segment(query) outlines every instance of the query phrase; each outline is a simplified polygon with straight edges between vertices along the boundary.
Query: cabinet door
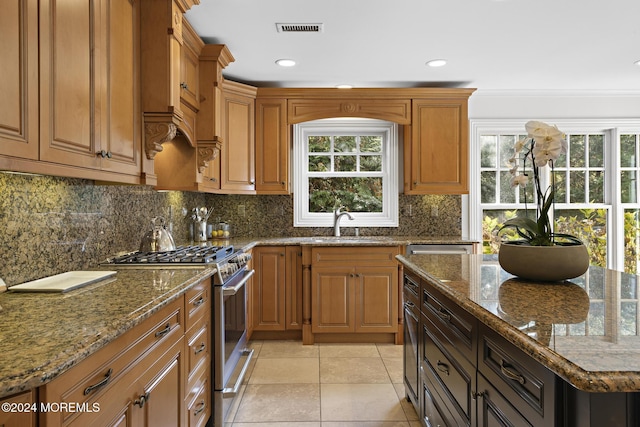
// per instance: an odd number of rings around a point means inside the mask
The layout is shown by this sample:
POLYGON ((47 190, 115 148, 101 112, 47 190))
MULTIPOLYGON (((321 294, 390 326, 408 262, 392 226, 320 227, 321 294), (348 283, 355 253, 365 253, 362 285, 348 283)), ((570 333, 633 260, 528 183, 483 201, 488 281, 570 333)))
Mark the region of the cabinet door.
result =
POLYGON ((355 273, 353 268, 335 267, 313 267, 312 272, 312 309, 311 313, 313 333, 332 332, 354 332, 355 316, 354 306, 355 296, 355 288, 354 283, 355 273))
POLYGON ((255 97, 243 93, 233 92, 225 87, 223 103, 224 125, 224 141, 221 153, 221 189, 233 193, 254 193, 255 187, 254 130, 254 105, 255 97))
POLYGON ((463 194, 468 193, 468 143, 467 100, 456 99, 444 100, 413 100, 413 106, 411 132, 409 143, 405 148, 405 193, 410 194, 463 194))
POLYGON ((256 191, 260 194, 289 194, 289 134, 286 119, 286 112, 287 103, 286 99, 256 99, 256 127, 255 131, 256 139, 256 191))
POLYGON ((292 330, 297 329, 302 329, 302 325, 303 321, 302 316, 302 283, 303 279, 302 270, 302 252, 300 246, 288 246, 286 249, 286 276, 285 285, 286 329, 292 330))
POLYGON ((0 70, 0 92, 3 98, 0 104, 0 155, 5 155, 33 159, 38 159, 38 4, 37 0, 21 0, 10 2, 4 2, 0 16, 0 70))
POLYGON ((99 149, 96 132, 96 106, 100 101, 100 64, 91 53, 101 44, 94 37, 100 34, 98 30, 98 13, 93 2, 51 0, 40 3, 40 139, 41 159, 56 163, 93 168, 100 168, 101 160, 96 154, 99 149))
POLYGON ((359 267, 356 271, 355 309, 356 315, 355 332, 397 332, 398 318, 398 269, 393 267, 359 267))
MULTIPOLYGON (((11 411, 4 407, 5 404, 12 405, 20 405, 19 408, 30 407, 37 404, 33 391, 27 391, 16 395, 0 399, 3 409, 0 413, 0 426, 5 427, 31 427, 36 425, 36 415, 37 411, 11 411)), ((10 405, 8 409, 12 409, 10 405)))
POLYGON ((253 290, 253 312, 254 330, 285 330, 285 274, 286 258, 285 247, 278 246, 276 247, 258 247, 254 249, 253 258, 256 272, 254 277, 253 290))
POLYGON ((101 131, 100 150, 105 150, 109 157, 102 160, 102 169, 139 176, 141 169, 141 157, 142 141, 139 74, 139 3, 128 0, 111 0, 102 3, 106 22, 104 26, 106 30, 104 51, 107 52, 106 62, 102 70, 104 74, 102 79, 106 84, 101 110, 105 114, 101 120, 101 131))
MULTIPOLYGON (((184 400, 184 364, 182 348, 184 343, 180 339, 166 353, 156 360, 137 382, 139 387, 133 398, 134 410, 142 413, 143 422, 140 424, 147 427, 170 426, 186 425, 186 414, 184 400)), ((144 358, 148 361, 158 358, 157 354, 151 353, 144 358)))
POLYGON ((183 35, 184 41, 181 51, 181 71, 180 94, 182 101, 197 111, 199 107, 199 51, 202 44, 199 38, 191 28, 187 21, 184 21, 183 35))

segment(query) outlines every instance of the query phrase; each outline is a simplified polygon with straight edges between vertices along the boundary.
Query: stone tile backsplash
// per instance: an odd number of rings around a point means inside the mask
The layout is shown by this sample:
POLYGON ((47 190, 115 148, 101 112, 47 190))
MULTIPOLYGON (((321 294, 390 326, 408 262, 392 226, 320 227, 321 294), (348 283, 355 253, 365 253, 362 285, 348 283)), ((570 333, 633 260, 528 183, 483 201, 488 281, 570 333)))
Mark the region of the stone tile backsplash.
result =
MULTIPOLYGON (((171 223, 173 235, 178 244, 189 243, 190 213, 185 216, 182 209, 188 211, 197 206, 214 207, 210 221, 222 220, 231 224, 232 235, 242 237, 331 235, 333 231, 330 227, 314 228, 293 228, 293 196, 216 195, 188 192, 158 192, 148 186, 96 185, 93 181, 55 177, 0 173, 0 278, 4 279, 8 286, 67 271, 92 268, 109 256, 120 252, 137 250, 144 233, 150 229, 152 217, 160 215, 171 223)), ((461 201, 459 196, 412 196, 400 195, 400 225, 396 228, 360 228, 361 235, 378 235, 461 236, 461 201)), ((343 227, 343 235, 354 234, 353 228, 343 227)))

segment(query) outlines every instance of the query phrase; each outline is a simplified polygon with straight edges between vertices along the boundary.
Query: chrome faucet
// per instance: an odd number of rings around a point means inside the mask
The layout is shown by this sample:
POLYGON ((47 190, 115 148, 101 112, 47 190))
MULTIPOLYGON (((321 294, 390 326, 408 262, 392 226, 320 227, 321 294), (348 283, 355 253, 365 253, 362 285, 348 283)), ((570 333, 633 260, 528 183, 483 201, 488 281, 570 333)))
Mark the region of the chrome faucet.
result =
POLYGON ((354 217, 348 212, 347 211, 341 212, 342 206, 334 211, 334 236, 339 238, 340 234, 340 227, 339 223, 341 218, 346 215, 349 219, 350 220, 354 220, 354 217))

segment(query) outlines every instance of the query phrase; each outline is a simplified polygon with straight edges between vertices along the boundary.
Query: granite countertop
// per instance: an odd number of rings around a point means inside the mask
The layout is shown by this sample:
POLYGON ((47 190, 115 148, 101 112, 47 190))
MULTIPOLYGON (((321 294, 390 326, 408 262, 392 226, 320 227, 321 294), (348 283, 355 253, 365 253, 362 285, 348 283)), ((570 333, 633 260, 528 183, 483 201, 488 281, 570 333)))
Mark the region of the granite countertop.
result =
MULTIPOLYGON (((159 309, 180 296, 189 288, 215 272, 214 268, 194 269, 142 269, 116 268, 117 274, 113 280, 107 280, 64 293, 32 293, 0 292, 0 314, 4 326, 0 330, 0 397, 6 396, 43 385, 141 322, 159 309)), ((472 244, 469 240, 457 237, 429 237, 409 236, 387 237, 361 236, 314 236, 310 237, 252 237, 207 241, 206 245, 232 245, 237 249, 249 250, 257 245, 313 245, 317 246, 372 245, 404 245, 412 243, 437 244, 472 244)), ((188 245, 194 242, 179 242, 188 245)))
POLYGON ((237 248, 242 248, 248 250, 255 246, 276 245, 326 246, 343 246, 347 245, 364 246, 390 246, 416 244, 449 245, 478 243, 466 238, 457 236, 339 236, 341 237, 327 236, 293 237, 272 237, 267 236, 263 237, 232 238, 227 240, 210 240, 211 244, 218 242, 222 244, 230 244, 237 248))
POLYGON ((401 263, 427 281, 496 332, 578 389, 589 392, 640 392, 640 362, 639 281, 637 276, 593 266, 582 276, 563 283, 532 283, 515 278, 501 269, 495 256, 471 255, 410 255, 397 257, 401 263))
POLYGON ((9 395, 40 386, 46 383, 141 322, 166 305, 180 296, 188 289, 215 272, 212 268, 197 269, 119 269, 113 280, 109 279, 64 293, 22 293, 10 291, 0 294, 0 313, 3 325, 0 331, 0 397, 9 395))

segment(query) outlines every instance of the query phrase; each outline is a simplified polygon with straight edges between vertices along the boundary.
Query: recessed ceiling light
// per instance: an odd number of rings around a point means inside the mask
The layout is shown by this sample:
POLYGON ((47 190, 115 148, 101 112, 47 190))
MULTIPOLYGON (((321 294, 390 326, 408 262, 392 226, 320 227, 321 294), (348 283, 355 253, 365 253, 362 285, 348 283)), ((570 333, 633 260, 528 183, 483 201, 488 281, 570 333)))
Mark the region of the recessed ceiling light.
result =
POLYGON ((447 61, 443 59, 436 59, 434 60, 430 60, 425 64, 431 67, 440 67, 446 65, 447 61))
POLYGON ((283 67, 291 67, 296 65, 296 63, 294 60, 290 59, 280 59, 276 61, 276 64, 283 67))
POLYGON ((348 84, 340 84, 335 86, 337 87, 335 88, 342 89, 349 89, 353 88, 353 86, 348 84))
POLYGON ((638 60, 634 62, 635 65, 640 66, 640 60, 638 60))

